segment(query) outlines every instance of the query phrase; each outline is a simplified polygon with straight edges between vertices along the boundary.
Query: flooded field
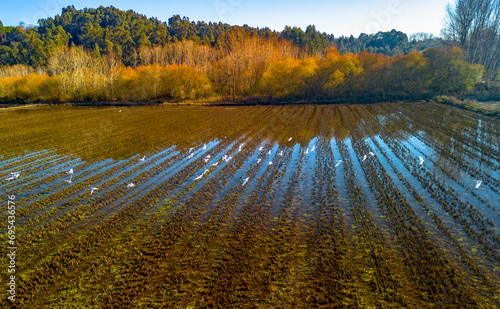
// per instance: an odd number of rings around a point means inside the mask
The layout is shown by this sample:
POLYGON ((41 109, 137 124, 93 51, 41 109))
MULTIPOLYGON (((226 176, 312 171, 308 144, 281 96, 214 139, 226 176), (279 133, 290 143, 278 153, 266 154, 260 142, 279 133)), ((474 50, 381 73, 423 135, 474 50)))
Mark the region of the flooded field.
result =
MULTIPOLYGON (((8 200, 15 204, 16 287, 16 308, 445 308, 500 308, 500 121, 442 105, 427 103, 371 104, 367 105, 242 107, 121 107, 113 108, 45 107, 0 111, 0 196, 4 214, 0 220, 2 252, 0 284, 8 284, 8 224, 8 200)), ((11 306, 5 293, 0 305, 11 306)))

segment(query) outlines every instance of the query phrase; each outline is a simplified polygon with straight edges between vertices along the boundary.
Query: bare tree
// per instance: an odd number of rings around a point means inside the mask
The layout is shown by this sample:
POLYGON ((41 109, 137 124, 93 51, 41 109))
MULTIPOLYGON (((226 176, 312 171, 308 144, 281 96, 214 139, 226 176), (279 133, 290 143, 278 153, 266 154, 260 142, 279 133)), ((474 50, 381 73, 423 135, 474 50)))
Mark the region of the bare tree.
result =
POLYGON ((104 58, 104 69, 105 73, 108 77, 109 86, 110 90, 110 99, 112 102, 113 98, 113 92, 114 82, 116 81, 118 74, 118 69, 121 64, 121 62, 115 52, 109 52, 104 58))
POLYGON ((443 32, 445 38, 453 41, 464 50, 467 60, 471 63, 482 64, 485 68, 487 77, 494 78, 500 69, 500 0, 456 0, 454 6, 448 5, 446 10, 445 25, 443 32))

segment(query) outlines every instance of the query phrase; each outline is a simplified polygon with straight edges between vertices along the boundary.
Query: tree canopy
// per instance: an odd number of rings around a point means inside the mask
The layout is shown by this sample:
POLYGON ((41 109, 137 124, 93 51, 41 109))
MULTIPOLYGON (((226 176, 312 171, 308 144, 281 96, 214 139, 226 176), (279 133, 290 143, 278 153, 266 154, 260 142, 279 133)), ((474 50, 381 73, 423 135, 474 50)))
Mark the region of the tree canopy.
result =
MULTIPOLYGON (((35 67, 45 66, 53 51, 62 46, 81 46, 88 50, 98 49, 101 53, 115 52, 125 65, 133 65, 141 48, 158 46, 163 47, 168 43, 188 40, 202 45, 215 46, 232 32, 236 31, 273 40, 288 40, 309 54, 325 54, 328 47, 336 45, 341 53, 359 53, 365 51, 390 55, 397 55, 410 52, 416 49, 425 49, 421 41, 414 40, 409 41, 407 35, 399 31, 381 32, 374 34, 362 34, 357 38, 335 37, 319 31, 312 24, 304 30, 297 27, 286 26, 282 32, 273 31, 268 28, 256 28, 247 26, 233 26, 222 23, 190 21, 188 17, 174 15, 165 22, 139 14, 131 10, 123 11, 111 6, 78 10, 69 5, 57 16, 39 20, 38 27, 5 27, 0 23, 0 65, 26 64, 35 67)), ((427 41, 438 41, 433 38, 427 41)))
POLYGON ((463 95, 472 92, 483 76, 484 68, 459 47, 445 46, 450 43, 423 33, 408 37, 405 33, 395 30, 373 34, 362 34, 357 38, 335 37, 319 31, 312 25, 304 29, 287 26, 281 33, 267 28, 257 28, 216 23, 195 22, 175 14, 165 22, 139 14, 133 11, 122 11, 112 6, 78 10, 68 5, 58 16, 40 20, 37 27, 4 27, 0 21, 0 101, 93 101, 112 100, 135 101, 164 100, 191 100, 209 97, 236 100, 242 98, 291 101, 302 100, 325 102, 352 101, 373 101, 426 98, 443 94, 463 95))

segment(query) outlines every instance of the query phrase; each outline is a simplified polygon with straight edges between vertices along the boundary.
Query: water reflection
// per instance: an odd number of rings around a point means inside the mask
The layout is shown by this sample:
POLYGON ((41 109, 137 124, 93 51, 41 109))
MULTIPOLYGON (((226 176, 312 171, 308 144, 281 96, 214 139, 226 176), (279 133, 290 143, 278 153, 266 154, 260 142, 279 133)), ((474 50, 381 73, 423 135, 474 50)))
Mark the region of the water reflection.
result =
MULTIPOLYGON (((499 282, 494 269, 500 260, 499 243, 500 212, 498 208, 499 122, 437 104, 399 104, 226 107, 164 107, 160 106, 121 108, 42 107, 0 113, 0 150, 4 157, 0 162, 0 178, 4 179, 14 171, 23 170, 23 176, 13 181, 0 181, 0 191, 15 192, 20 204, 18 222, 23 228, 20 240, 33 245, 22 253, 31 264, 26 266, 26 285, 36 277, 63 283, 62 276, 46 270, 63 269, 79 278, 102 267, 81 267, 109 257, 119 243, 121 256, 107 264, 116 269, 129 269, 152 282, 177 282, 182 272, 194 276, 181 281, 186 283, 213 276, 257 278, 255 265, 266 275, 277 259, 290 260, 290 265, 281 264, 275 278, 286 278, 294 269, 307 272, 296 276, 296 282, 311 278, 304 286, 327 282, 358 279, 370 269, 379 278, 375 282, 403 282, 397 278, 406 278, 407 286, 426 292, 444 286, 482 293, 488 286, 477 283, 491 274, 491 282, 499 282), (50 267, 38 267, 38 261, 52 259, 48 252, 64 252, 71 256, 85 245, 90 255, 81 257, 81 264, 59 260, 50 267), (345 260, 329 272, 314 263, 326 260, 329 266, 345 260), (63 182, 70 168, 75 171, 72 185, 63 182), (448 273, 467 279, 458 284, 448 273), (476 178, 484 182, 479 189, 473 185, 476 178), (314 262, 305 268, 305 260, 314 262)), ((49 295, 64 288, 48 285, 36 290, 39 295, 49 295)), ((359 293, 359 287, 377 286, 362 280, 348 287, 359 293)), ((209 285, 231 290, 228 285, 215 281, 209 285)), ((126 284, 115 284, 113 292, 122 291, 126 284)), ((367 291, 365 295, 380 295, 379 291, 367 291)), ((191 286, 178 283, 186 292, 191 286)), ((391 291, 409 289, 390 286, 391 291)), ((157 290, 168 291, 163 284, 157 290)), ((202 299, 202 292, 192 297, 202 299)))

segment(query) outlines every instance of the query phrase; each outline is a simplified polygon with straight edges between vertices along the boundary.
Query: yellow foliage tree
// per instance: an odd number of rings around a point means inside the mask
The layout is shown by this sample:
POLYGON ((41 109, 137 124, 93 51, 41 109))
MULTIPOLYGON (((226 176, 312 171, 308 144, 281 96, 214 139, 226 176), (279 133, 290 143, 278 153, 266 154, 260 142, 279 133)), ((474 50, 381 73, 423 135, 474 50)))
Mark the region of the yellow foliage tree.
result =
POLYGON ((315 75, 318 68, 318 61, 314 58, 309 58, 305 60, 302 60, 294 58, 288 58, 272 65, 266 70, 259 82, 254 89, 254 94, 278 98, 303 95, 305 90, 309 87, 307 83, 310 78, 315 75))
POLYGON ((355 90, 357 82, 355 82, 363 71, 361 64, 357 55, 349 54, 341 55, 336 48, 329 48, 326 56, 322 64, 321 72, 318 74, 322 76, 324 80, 322 85, 322 89, 326 95, 331 96, 340 95, 344 95, 346 90, 355 90))
POLYGON ((138 86, 139 75, 136 70, 130 67, 124 67, 119 70, 117 81, 115 88, 115 94, 118 99, 122 101, 135 101, 139 100, 138 94, 135 94, 138 90, 137 84, 138 86))
POLYGON ((119 99, 123 101, 147 101, 161 99, 169 99, 180 100, 201 98, 213 95, 212 85, 207 75, 191 67, 186 66, 172 65, 165 67, 158 64, 145 66, 140 66, 136 69, 128 68, 123 68, 119 71, 119 75, 116 85, 116 94, 119 99))
POLYGON ((169 65, 164 72, 163 80, 166 85, 166 89, 169 96, 176 100, 203 98, 211 96, 213 93, 211 82, 206 74, 191 67, 185 66, 169 65))

